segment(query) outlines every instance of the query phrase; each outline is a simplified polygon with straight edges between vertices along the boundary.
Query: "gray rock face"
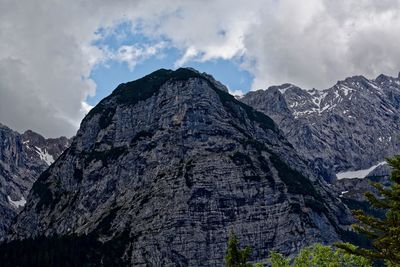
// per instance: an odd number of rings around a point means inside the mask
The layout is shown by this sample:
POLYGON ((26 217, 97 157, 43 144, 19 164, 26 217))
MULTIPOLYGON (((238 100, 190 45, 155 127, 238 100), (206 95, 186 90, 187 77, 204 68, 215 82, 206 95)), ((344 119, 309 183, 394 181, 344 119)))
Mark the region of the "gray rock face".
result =
POLYGON ((399 134, 400 130, 400 79, 381 75, 372 81, 360 76, 356 76, 340 81, 333 87, 322 91, 314 90, 304 90, 293 85, 287 84, 271 87, 264 91, 250 92, 240 100, 272 117, 276 121, 286 137, 299 153, 309 161, 310 167, 329 181, 335 180, 335 174, 342 171, 366 169, 379 162, 383 161, 385 157, 392 156, 400 152, 399 134))
POLYGON ((343 230, 351 221, 348 210, 331 191, 324 181, 318 179, 297 154, 270 118, 235 99, 210 77, 188 69, 180 69, 176 71, 159 70, 139 80, 121 85, 108 97, 104 99, 87 115, 71 145, 49 169, 45 171, 33 186, 26 205, 12 229, 11 239, 21 239, 43 235, 91 234, 106 243, 123 237, 122 247, 124 260, 131 266, 222 266, 229 232, 234 231, 243 243, 253 247, 252 259, 264 260, 271 249, 291 254, 308 244, 316 242, 330 243, 339 239, 343 230))
POLYGON ((377 182, 385 187, 390 187, 392 184, 388 176, 369 176, 362 179, 352 178, 354 179, 343 179, 337 180, 332 183, 332 188, 341 199, 344 204, 349 208, 353 210, 362 210, 366 213, 375 217, 384 218, 386 211, 382 209, 377 209, 370 205, 369 201, 365 196, 365 192, 370 192, 374 193, 379 198, 379 193, 376 188, 371 185, 371 182, 377 182))
POLYGON ((53 161, 58 157, 67 146, 69 146, 70 141, 64 137, 56 139, 46 139, 38 134, 31 131, 28 131, 21 135, 5 126, 0 124, 0 218, 0 239, 2 239, 12 220, 25 204, 27 196, 34 182, 39 176, 49 165, 53 161))
POLYGON ((45 138, 39 134, 29 130, 22 134, 22 139, 25 146, 25 150, 28 154, 29 157, 36 158, 38 161, 37 156, 39 155, 40 160, 45 161, 48 166, 52 164, 62 153, 70 145, 72 140, 65 137, 53 138, 45 138))

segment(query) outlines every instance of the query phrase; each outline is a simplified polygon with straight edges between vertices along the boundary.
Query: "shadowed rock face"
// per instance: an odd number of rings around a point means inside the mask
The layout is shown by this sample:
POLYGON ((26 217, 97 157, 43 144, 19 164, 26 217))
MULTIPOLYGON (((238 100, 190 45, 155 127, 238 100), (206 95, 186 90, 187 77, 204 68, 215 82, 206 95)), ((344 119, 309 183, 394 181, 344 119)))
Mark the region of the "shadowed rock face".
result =
POLYGON ((251 92, 244 96, 241 101, 272 117, 301 156, 308 160, 310 167, 330 182, 335 179, 335 174, 344 171, 366 169, 384 160, 385 157, 392 156, 400 152, 399 134, 400 130, 400 79, 381 75, 373 80, 369 80, 362 76, 356 76, 340 81, 333 87, 325 90, 304 90, 289 84, 271 87, 266 90, 251 92))
POLYGON ((265 259, 272 249, 288 254, 298 251, 302 246, 316 242, 328 243, 340 239, 341 226, 349 223, 349 213, 337 197, 333 196, 323 181, 315 177, 269 117, 238 101, 226 92, 225 87, 210 77, 190 69, 179 69, 175 71, 160 70, 136 81, 122 84, 108 97, 101 101, 84 119, 73 143, 51 167, 40 176, 28 197, 28 202, 13 228, 10 238, 17 239, 47 235, 89 234, 106 243, 117 241, 125 264, 136 266, 187 266, 222 265, 229 232, 234 231, 243 243, 253 247, 252 259, 265 259))
POLYGON ((25 204, 27 196, 34 182, 39 176, 49 165, 53 161, 55 160, 70 143, 70 140, 64 137, 53 139, 46 139, 40 135, 32 131, 28 131, 21 135, 5 126, 0 124, 0 218, 0 240, 3 238, 12 220, 25 204))

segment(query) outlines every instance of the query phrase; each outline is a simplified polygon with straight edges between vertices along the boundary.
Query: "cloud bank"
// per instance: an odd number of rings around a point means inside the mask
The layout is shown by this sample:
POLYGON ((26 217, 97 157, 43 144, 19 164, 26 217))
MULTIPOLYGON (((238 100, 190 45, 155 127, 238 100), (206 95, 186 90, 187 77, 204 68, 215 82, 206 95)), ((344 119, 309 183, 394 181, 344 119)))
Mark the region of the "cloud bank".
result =
POLYGON ((186 1, 181 0, 161 1, 152 0, 140 1, 125 0, 115 1, 100 0, 96 1, 77 0, 72 2, 59 0, 25 1, 0 0, 0 84, 0 122, 20 131, 30 128, 48 136, 73 135, 89 107, 85 102, 87 96, 95 94, 96 85, 90 78, 91 70, 98 64, 105 64, 111 60, 127 63, 132 70, 139 63, 161 52, 167 46, 178 48, 183 54, 175 63, 178 67, 192 60, 203 61, 218 59, 236 60, 254 76, 252 89, 265 88, 270 85, 288 82, 307 88, 325 88, 347 76, 358 74, 374 77, 381 73, 397 76, 400 69, 400 51, 398 47, 400 36, 400 0, 335 0, 278 0, 228 1, 224 0, 186 1), (130 22, 133 30, 156 41, 149 44, 131 42, 115 49, 96 45, 95 41, 104 37, 123 22, 130 22), (99 28, 107 29, 101 33, 97 32, 99 28))

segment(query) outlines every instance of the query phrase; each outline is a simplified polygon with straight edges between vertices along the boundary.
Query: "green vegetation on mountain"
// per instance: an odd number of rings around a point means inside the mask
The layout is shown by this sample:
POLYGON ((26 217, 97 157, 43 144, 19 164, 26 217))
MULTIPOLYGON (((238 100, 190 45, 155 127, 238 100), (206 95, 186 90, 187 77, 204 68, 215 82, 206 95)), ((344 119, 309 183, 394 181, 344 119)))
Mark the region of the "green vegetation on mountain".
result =
MULTIPOLYGON (((367 259, 363 257, 349 254, 343 250, 339 249, 333 249, 332 247, 319 244, 314 245, 309 247, 304 247, 294 259, 287 258, 280 254, 273 251, 270 255, 269 262, 271 267, 343 267, 341 266, 350 267, 372 267, 371 262, 367 259)), ((260 264, 256 264, 256 267, 262 267, 266 265, 260 264)))
MULTIPOLYGON (((269 256, 267 263, 255 263, 254 265, 249 262, 249 258, 251 253, 251 247, 246 247, 242 249, 239 248, 239 241, 235 234, 231 233, 228 243, 227 252, 226 251, 225 262, 227 267, 264 267, 268 266, 273 267, 343 267, 341 266, 350 267, 372 267, 371 261, 361 256, 349 254, 345 250, 332 248, 332 247, 319 244, 303 248, 294 258, 288 258, 279 253, 272 251, 269 256)), ((354 246, 347 244, 350 248, 354 246)))
MULTIPOLYGON (((359 247, 350 243, 339 243, 335 244, 335 248, 318 244, 308 247, 303 248, 294 258, 287 258, 276 252, 271 252, 267 265, 260 263, 255 264, 256 267, 270 266, 275 267, 338 267, 342 266, 361 267, 373 266, 372 261, 376 265, 380 265, 384 262, 388 267, 400 266, 400 155, 387 160, 393 170, 390 179, 392 183, 390 187, 386 187, 379 183, 372 183, 374 187, 378 190, 379 196, 374 195, 372 192, 367 192, 366 196, 372 207, 370 207, 363 202, 349 201, 348 204, 350 208, 361 208, 353 212, 359 221, 354 227, 357 232, 352 234, 356 238, 351 241, 354 243, 363 243, 365 247, 359 247), (363 242, 358 242, 360 237, 367 237, 363 242)), ((239 249, 239 241, 233 233, 228 242, 228 247, 226 257, 226 266, 234 267, 245 266, 253 266, 248 262, 251 252, 251 248, 239 249)), ((295 173, 283 163, 271 158, 281 177, 293 177, 295 173)), ((315 210, 326 210, 325 206, 312 207, 315 210)), ((297 184, 297 187, 307 189, 307 185, 297 184)), ((313 192, 312 187, 308 188, 313 192)), ((310 205, 317 205, 314 202, 310 205)))
POLYGON ((393 184, 389 187, 385 187, 378 183, 371 183, 380 192, 378 197, 371 192, 367 192, 366 196, 368 200, 374 208, 386 210, 385 218, 368 214, 361 210, 354 211, 354 215, 358 219, 358 223, 354 225, 354 229, 358 232, 365 235, 371 240, 372 248, 362 248, 347 244, 336 244, 336 246, 345 250, 349 253, 362 256, 374 260, 383 260, 387 266, 400 266, 400 155, 386 160, 393 169, 390 179, 393 184))
POLYGON ((246 247, 242 249, 239 248, 238 239, 234 233, 231 233, 228 241, 228 245, 226 255, 225 257, 226 267, 249 267, 253 266, 251 264, 247 262, 249 257, 251 253, 251 251, 250 247, 246 247))

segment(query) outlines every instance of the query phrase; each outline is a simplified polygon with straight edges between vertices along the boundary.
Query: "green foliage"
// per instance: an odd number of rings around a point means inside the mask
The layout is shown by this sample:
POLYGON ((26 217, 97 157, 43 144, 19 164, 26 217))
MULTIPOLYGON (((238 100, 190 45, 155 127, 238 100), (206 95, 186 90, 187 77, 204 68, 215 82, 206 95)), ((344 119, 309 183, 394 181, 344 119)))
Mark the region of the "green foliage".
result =
POLYGON ((354 211, 354 215, 360 221, 353 227, 356 231, 367 236, 371 240, 372 248, 362 248, 347 244, 336 244, 336 246, 345 250, 350 253, 363 256, 373 260, 384 260, 387 266, 400 266, 400 155, 386 160, 393 169, 390 180, 393 184, 388 188, 383 187, 380 183, 371 183, 378 191, 381 197, 377 197, 371 192, 367 192, 366 196, 368 200, 374 208, 387 210, 384 219, 370 215, 361 210, 354 211))
POLYGON ((248 263, 247 262, 249 257, 251 253, 251 251, 250 247, 246 247, 243 249, 239 249, 238 239, 234 233, 231 233, 230 237, 228 241, 228 245, 227 252, 225 258, 226 266, 229 267, 251 267, 252 265, 248 263))
POLYGON ((346 198, 342 198, 341 201, 347 205, 349 209, 354 210, 361 210, 365 212, 366 214, 383 219, 385 216, 385 210, 381 209, 377 209, 372 207, 368 201, 359 201, 354 199, 346 198))
POLYGON ((345 242, 351 243, 351 244, 365 248, 371 248, 371 242, 368 238, 368 237, 360 233, 358 233, 350 229, 348 230, 344 230, 339 228, 337 230, 341 240, 345 242))
MULTIPOLYGON (((340 267, 372 267, 371 262, 365 258, 360 256, 352 255, 347 253, 343 250, 339 249, 333 249, 329 246, 325 246, 320 244, 315 244, 315 245, 308 247, 302 249, 299 253, 293 260, 286 258, 282 255, 278 253, 274 252, 270 253, 269 261, 272 267, 340 267)), ((257 267, 262 267, 262 264, 258 264, 257 267)))
POLYGON ((271 267, 290 267, 290 259, 286 258, 282 255, 274 251, 270 253, 270 258, 269 258, 271 265, 271 267))
POLYGON ((328 246, 324 246, 320 244, 316 244, 316 245, 302 249, 294 261, 294 266, 299 267, 342 267, 340 266, 363 267, 372 266, 368 260, 363 257, 352 255, 347 253, 340 249, 332 250, 332 248, 328 246))

